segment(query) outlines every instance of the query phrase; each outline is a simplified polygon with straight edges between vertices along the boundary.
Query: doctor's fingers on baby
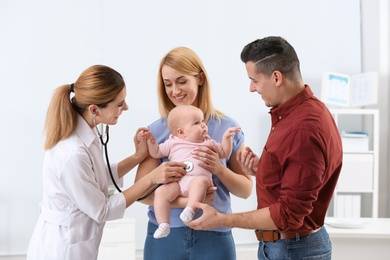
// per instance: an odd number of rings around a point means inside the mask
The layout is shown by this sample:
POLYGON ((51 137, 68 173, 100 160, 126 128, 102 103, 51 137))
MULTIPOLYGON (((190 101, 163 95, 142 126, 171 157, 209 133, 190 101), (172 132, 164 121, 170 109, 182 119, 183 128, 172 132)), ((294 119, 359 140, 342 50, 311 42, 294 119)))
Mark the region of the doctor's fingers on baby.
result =
POLYGON ((171 182, 178 181, 180 180, 182 176, 186 174, 186 170, 184 169, 188 166, 184 163, 178 162, 164 162, 155 169, 153 170, 159 178, 159 182, 155 182, 158 183, 167 183, 171 182))
POLYGON ((154 144, 156 143, 155 137, 154 136, 151 131, 150 132, 148 128, 139 128, 139 132, 138 130, 137 133, 134 139, 140 142, 145 140, 150 141, 154 144))
POLYGON ((138 128, 135 136, 134 139, 135 140, 139 141, 139 142, 147 139, 148 137, 149 129, 145 127, 141 127, 139 128, 138 128))

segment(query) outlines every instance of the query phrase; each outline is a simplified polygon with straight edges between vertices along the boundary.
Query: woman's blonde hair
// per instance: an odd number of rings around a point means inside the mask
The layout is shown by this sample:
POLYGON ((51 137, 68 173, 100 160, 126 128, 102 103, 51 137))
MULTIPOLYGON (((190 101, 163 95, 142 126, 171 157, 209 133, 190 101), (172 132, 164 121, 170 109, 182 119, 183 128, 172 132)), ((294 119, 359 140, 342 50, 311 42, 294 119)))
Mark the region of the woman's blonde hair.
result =
POLYGON ((77 114, 81 114, 92 104, 102 108, 106 107, 108 103, 112 102, 122 90, 125 86, 124 80, 120 73, 109 67, 102 65, 94 65, 83 71, 75 83, 63 85, 59 87, 55 90, 47 111, 44 130, 46 137, 44 147, 45 150, 50 149, 60 141, 68 137, 75 129, 77 125, 77 114), (71 92, 74 92, 74 96, 71 98, 71 92))
POLYGON ((206 123, 210 119, 220 119, 224 114, 214 108, 211 97, 211 90, 208 75, 202 62, 196 53, 192 50, 186 47, 177 47, 168 52, 162 59, 159 66, 157 87, 159 103, 159 110, 160 114, 163 118, 167 118, 168 114, 175 106, 167 96, 162 76, 162 67, 166 65, 176 70, 189 75, 197 76, 202 72, 204 75, 204 84, 198 89, 198 100, 199 108, 203 111, 206 123))

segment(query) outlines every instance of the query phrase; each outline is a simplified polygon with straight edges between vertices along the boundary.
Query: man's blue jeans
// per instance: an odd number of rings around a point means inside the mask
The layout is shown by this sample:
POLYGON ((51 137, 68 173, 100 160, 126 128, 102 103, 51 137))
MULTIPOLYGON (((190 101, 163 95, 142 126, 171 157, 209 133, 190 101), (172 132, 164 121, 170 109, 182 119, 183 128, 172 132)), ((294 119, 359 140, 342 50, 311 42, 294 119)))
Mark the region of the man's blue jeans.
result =
POLYGON ((330 260, 332 248, 328 233, 323 226, 320 230, 313 234, 303 237, 299 238, 287 239, 279 240, 275 242, 259 242, 258 255, 258 260, 299 260, 303 259, 308 260, 330 260))

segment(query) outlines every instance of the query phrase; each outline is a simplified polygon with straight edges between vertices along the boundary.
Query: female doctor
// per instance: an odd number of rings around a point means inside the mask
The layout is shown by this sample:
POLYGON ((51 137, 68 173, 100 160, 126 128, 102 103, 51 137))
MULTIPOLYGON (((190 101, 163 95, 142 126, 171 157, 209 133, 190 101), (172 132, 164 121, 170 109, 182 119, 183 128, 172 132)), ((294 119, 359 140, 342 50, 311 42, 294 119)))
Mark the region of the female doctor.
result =
MULTIPOLYGON (((44 147, 46 151, 43 168, 43 199, 40 205, 41 212, 28 248, 27 259, 97 259, 98 251, 105 222, 123 217, 126 208, 157 184, 178 181, 176 177, 185 174, 185 164, 172 162, 166 163, 155 169, 138 181, 134 185, 120 193, 108 197, 108 187, 111 183, 110 177, 100 149, 98 124, 115 125, 122 112, 128 109, 125 99, 126 95, 126 88, 122 76, 116 71, 106 66, 96 65, 84 70, 75 83, 60 86, 55 91, 47 112, 45 127, 45 142, 44 147)), ((148 154, 145 140, 134 137, 136 152, 118 163, 109 165, 112 170, 113 178, 123 184, 122 177, 144 159, 148 154)), ((141 130, 148 130, 140 127, 136 134, 141 130)))

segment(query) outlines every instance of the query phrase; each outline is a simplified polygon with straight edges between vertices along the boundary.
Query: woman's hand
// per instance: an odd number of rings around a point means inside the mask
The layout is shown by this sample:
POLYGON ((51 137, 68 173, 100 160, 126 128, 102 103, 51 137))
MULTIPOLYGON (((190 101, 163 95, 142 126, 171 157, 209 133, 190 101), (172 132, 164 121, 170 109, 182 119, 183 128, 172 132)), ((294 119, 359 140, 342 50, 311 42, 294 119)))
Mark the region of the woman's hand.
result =
POLYGON ((218 176, 218 174, 222 172, 225 166, 221 163, 219 155, 216 149, 216 147, 212 146, 203 146, 196 149, 192 152, 194 158, 200 160, 199 166, 200 166, 208 170, 214 174, 218 176))
POLYGON ((185 163, 177 162, 165 162, 161 164, 151 172, 150 173, 152 180, 153 184, 157 184, 174 182, 180 180, 182 176, 186 174, 186 165, 185 163))
POLYGON ((217 189, 218 188, 214 186, 212 179, 210 179, 210 186, 206 192, 206 195, 204 200, 203 203, 208 204, 210 205, 214 203, 215 199, 215 192, 217 189))
POLYGON ((245 147, 244 151, 239 151, 237 154, 237 160, 239 163, 242 169, 248 174, 255 176, 258 168, 259 158, 256 154, 254 154, 250 147, 245 147))

